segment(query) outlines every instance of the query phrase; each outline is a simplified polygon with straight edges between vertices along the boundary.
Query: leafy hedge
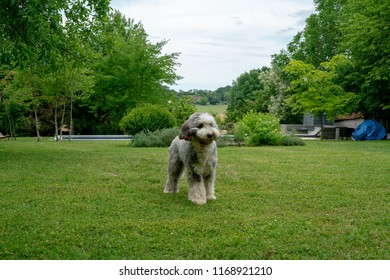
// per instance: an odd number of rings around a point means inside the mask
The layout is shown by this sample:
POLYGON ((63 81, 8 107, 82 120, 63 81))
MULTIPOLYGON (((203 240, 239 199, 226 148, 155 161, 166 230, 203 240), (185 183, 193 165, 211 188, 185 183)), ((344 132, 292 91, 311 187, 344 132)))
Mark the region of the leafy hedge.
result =
POLYGON ((149 104, 141 107, 137 107, 131 110, 131 112, 122 118, 119 125, 122 130, 127 134, 134 135, 143 131, 151 131, 151 132, 166 128, 171 128, 176 126, 176 119, 170 111, 166 108, 162 107, 158 105, 153 105, 149 104))
POLYGON ((299 138, 294 135, 289 135, 283 136, 280 127, 279 120, 270 114, 258 113, 251 111, 244 115, 242 119, 236 123, 235 128, 235 136, 236 140, 244 142, 247 146, 275 145, 283 145, 287 146, 298 145, 304 145, 303 140, 299 138))

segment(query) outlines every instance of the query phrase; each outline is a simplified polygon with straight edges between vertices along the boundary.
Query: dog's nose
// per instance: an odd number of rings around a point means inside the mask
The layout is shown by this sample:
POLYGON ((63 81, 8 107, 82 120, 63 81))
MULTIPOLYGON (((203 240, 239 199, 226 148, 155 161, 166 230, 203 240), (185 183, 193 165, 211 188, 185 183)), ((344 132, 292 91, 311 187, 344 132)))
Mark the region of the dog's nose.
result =
POLYGON ((213 134, 209 133, 207 135, 208 138, 212 138, 213 136, 213 134))

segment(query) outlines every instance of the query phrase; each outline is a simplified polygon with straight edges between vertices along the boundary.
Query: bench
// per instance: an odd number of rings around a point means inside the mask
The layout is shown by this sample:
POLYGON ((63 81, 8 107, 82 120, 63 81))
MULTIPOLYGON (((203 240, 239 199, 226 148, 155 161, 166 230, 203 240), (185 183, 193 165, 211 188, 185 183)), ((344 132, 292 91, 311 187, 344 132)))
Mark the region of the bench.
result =
POLYGON ((9 138, 11 136, 7 135, 3 135, 0 131, 0 140, 9 138))

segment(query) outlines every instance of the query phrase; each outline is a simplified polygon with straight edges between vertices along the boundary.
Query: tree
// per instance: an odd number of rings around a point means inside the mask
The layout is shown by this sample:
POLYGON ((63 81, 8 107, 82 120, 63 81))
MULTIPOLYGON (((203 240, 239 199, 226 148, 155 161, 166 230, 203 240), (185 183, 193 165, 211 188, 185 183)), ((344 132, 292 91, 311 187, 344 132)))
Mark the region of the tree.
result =
MULTIPOLYGON (((317 117, 321 117, 324 115, 328 118, 333 118, 338 114, 350 113, 355 107, 355 95, 344 90, 340 85, 336 84, 338 68, 345 68, 350 62, 345 56, 336 56, 329 62, 325 62, 321 63, 321 70, 316 69, 313 65, 294 60, 289 63, 289 64, 284 70, 296 78, 292 80, 290 89, 293 93, 289 100, 290 104, 295 112, 300 113, 310 113, 317 117)), ((323 127, 323 122, 320 126, 323 127)))
POLYGON ((272 65, 271 69, 260 74, 260 78, 263 82, 264 86, 263 93, 264 91, 264 96, 268 96, 268 111, 274 116, 279 119, 281 123, 298 123, 302 121, 302 115, 297 115, 292 113, 292 110, 287 101, 291 94, 288 90, 289 83, 283 81, 282 77, 276 68, 272 65))
POLYGON ((69 126, 69 141, 74 131, 74 103, 80 100, 82 101, 87 99, 91 93, 94 86, 94 78, 91 74, 89 69, 78 67, 75 61, 62 61, 62 67, 51 73, 46 79, 46 84, 44 88, 46 92, 45 94, 53 105, 54 109, 55 139, 58 140, 62 135, 62 130, 65 126, 65 121, 69 126), (58 114, 57 114, 59 106, 63 108, 60 122, 61 134, 59 138, 58 132, 59 130, 58 123, 58 114), (69 112, 68 114, 69 118, 66 122, 65 117, 67 107, 69 112))
POLYGON ((109 19, 100 28, 97 45, 100 56, 96 59, 96 63, 92 66, 95 74, 96 84, 94 91, 89 100, 89 106, 96 119, 104 130, 114 132, 119 130, 118 124, 122 117, 131 109, 143 103, 160 103, 166 100, 168 91, 165 85, 172 85, 180 78, 175 73, 175 68, 178 64, 176 60, 179 53, 165 54, 161 53, 168 41, 162 41, 155 44, 150 43, 147 35, 141 23, 136 23, 130 19, 126 19, 119 11, 110 14, 109 19))
POLYGON ((91 27, 95 22, 104 18, 109 9, 110 0, 28 0, 14 0, 10 1, 0 1, 0 64, 4 64, 23 67, 30 66, 32 62, 38 61, 42 63, 51 64, 61 52, 76 55, 84 48, 74 48, 73 44, 69 45, 70 38, 75 37, 91 35, 91 27))
POLYGON ((177 125, 181 126, 190 116, 191 115, 197 111, 197 110, 191 97, 186 97, 182 98, 175 98, 169 102, 169 110, 176 119, 176 121, 177 125))
POLYGON ((230 100, 227 111, 229 118, 233 120, 237 120, 241 118, 245 113, 252 110, 258 112, 263 112, 267 110, 266 102, 268 98, 263 98, 261 90, 263 89, 263 84, 259 77, 260 73, 269 69, 266 67, 259 69, 254 69, 244 73, 239 76, 233 83, 230 92, 230 100))
MULTIPOLYGON (((49 92, 56 87, 51 87, 48 78, 53 78, 58 72, 63 70, 64 62, 72 64, 73 69, 64 68, 71 72, 83 65, 90 50, 89 46, 94 33, 93 27, 99 21, 103 20, 109 8, 109 0, 12 0, 12 1, 0 1, 0 65, 4 65, 9 69, 15 69, 16 74, 12 85, 7 86, 8 98, 19 105, 33 108, 37 136, 40 140, 40 131, 39 110, 42 105, 50 107, 49 103, 58 98, 52 98, 56 93, 49 92)), ((65 80, 73 84, 75 79, 65 80)), ((73 90, 67 92, 73 94, 73 90)))
POLYGON ((136 23, 117 12, 107 15, 110 0, 14 0, 0 2, 0 62, 5 64, 7 69, 16 69, 20 75, 30 73, 37 81, 29 85, 30 91, 26 91, 26 86, 19 80, 14 83, 9 92, 25 94, 25 98, 12 99, 23 105, 34 106, 37 121, 41 106, 46 106, 45 120, 54 110, 54 123, 56 134, 58 130, 58 109, 62 107, 61 125, 63 124, 66 110, 69 110, 69 125, 72 133, 75 120, 79 121, 78 129, 84 125, 100 129, 87 128, 90 132, 119 132, 119 121, 130 109, 143 102, 156 103, 166 101, 166 97, 171 94, 166 85, 171 85, 179 78, 175 73, 177 53, 164 55, 162 51, 167 41, 160 42, 153 44, 149 42, 148 36, 140 23, 136 23), (91 93, 91 86, 95 84, 93 95, 91 93), (24 91, 16 89, 19 85, 24 91))
POLYGON ((22 122, 23 122, 23 116, 27 109, 14 102, 10 98, 10 94, 5 90, 8 85, 9 86, 14 76, 15 72, 11 70, 0 70, 0 124, 1 132, 8 134, 13 138, 16 139, 16 126, 22 122))
POLYGON ((341 27, 344 37, 342 43, 343 51, 350 57, 356 68, 356 74, 354 77, 353 85, 359 97, 359 108, 366 118, 373 118, 381 120, 389 129, 390 125, 390 30, 389 26, 390 10, 390 1, 368 0, 354 0, 347 3, 343 16, 343 21, 341 27))
POLYGON ((41 139, 40 130, 41 125, 39 119, 38 110, 42 102, 44 102, 46 97, 42 94, 42 90, 43 80, 41 74, 37 68, 33 66, 29 67, 22 70, 15 71, 12 83, 11 83, 6 86, 4 91, 6 95, 9 102, 13 104, 22 104, 28 108, 32 111, 34 115, 35 125, 35 130, 38 142, 41 139))
POLYGON ((322 62, 328 61, 335 55, 339 54, 339 44, 343 34, 340 28, 341 17, 340 16, 346 0, 315 0, 316 12, 309 16, 306 20, 306 24, 304 30, 298 33, 288 45, 288 49, 293 59, 300 60, 313 65, 318 68, 322 62))
POLYGON ((389 27, 390 9, 390 1, 368 0, 315 0, 316 12, 307 19, 305 29, 297 34, 287 48, 286 53, 290 59, 300 60, 315 67, 316 69, 321 70, 321 63, 329 61, 336 56, 342 54, 349 59, 353 67, 349 67, 344 76, 339 76, 334 82, 348 92, 355 92, 358 106, 353 109, 364 114, 364 118, 373 118, 381 121, 388 129, 390 125, 390 31, 389 27))

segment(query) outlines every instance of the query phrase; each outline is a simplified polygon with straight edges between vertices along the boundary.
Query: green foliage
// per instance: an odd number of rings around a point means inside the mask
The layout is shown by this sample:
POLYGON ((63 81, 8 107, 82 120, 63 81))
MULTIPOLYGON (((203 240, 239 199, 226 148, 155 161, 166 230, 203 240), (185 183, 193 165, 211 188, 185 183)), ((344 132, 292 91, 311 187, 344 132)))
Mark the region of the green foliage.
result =
POLYGON ((341 27, 344 37, 342 43, 342 47, 351 59, 355 66, 355 72, 353 78, 350 83, 355 90, 359 97, 359 101, 360 111, 364 114, 366 118, 372 118, 383 119, 381 121, 390 123, 390 30, 389 26, 390 10, 390 1, 366 0, 357 0, 355 1, 348 1, 343 12, 343 21, 341 27))
POLYGON ((237 140, 245 141, 243 142, 249 146, 274 145, 280 145, 282 140, 282 136, 280 128, 279 120, 274 117, 270 114, 258 113, 252 111, 245 114, 241 120, 236 123, 234 133, 237 140))
POLYGON ((130 113, 123 117, 119 125, 122 130, 126 133, 130 135, 134 135, 140 132, 144 131, 148 131, 152 132, 160 129, 167 128, 173 128, 176 124, 176 120, 174 116, 169 111, 167 108, 157 105, 146 104, 141 107, 137 107, 131 110, 130 113))
POLYGON ((177 126, 178 125, 180 125, 184 123, 190 116, 191 115, 197 111, 197 110, 191 97, 185 97, 178 99, 176 98, 172 100, 169 104, 169 110, 173 115, 176 119, 177 126))
MULTIPOLYGON (((119 124, 122 117, 131 109, 142 103, 165 103, 169 92, 167 85, 173 85, 178 78, 175 72, 177 53, 164 54, 162 50, 168 41, 163 41, 153 44, 149 41, 148 36, 141 23, 135 23, 118 12, 108 13, 110 0, 56 1, 36 1, 16 0, 0 2, 0 64, 5 63, 4 70, 2 65, 0 72, 10 69, 23 73, 29 73, 29 78, 24 81, 15 79, 8 91, 18 92, 18 98, 13 100, 18 106, 32 107, 38 129, 38 118, 47 126, 51 126, 50 134, 58 131, 57 118, 72 128, 76 118, 76 133, 120 133, 119 124), (50 116, 52 111, 58 114, 58 118, 50 116), (72 113, 77 108, 77 114, 72 113)), ((13 95, 2 96, 3 101, 13 95)))
POLYGON ((294 135, 296 134, 292 133, 288 135, 283 135, 282 140, 282 145, 285 146, 304 146, 305 144, 305 142, 300 138, 294 135))
POLYGON ((148 36, 141 23, 135 23, 132 19, 127 19, 119 12, 117 11, 109 15, 109 18, 101 28, 102 35, 97 38, 97 42, 99 46, 99 57, 94 65, 92 65, 95 75, 96 83, 95 90, 87 104, 91 109, 95 116, 95 121, 102 125, 116 126, 129 109, 136 107, 139 103, 159 103, 166 102, 167 96, 166 97, 167 90, 165 85, 172 85, 179 78, 175 73, 175 68, 178 64, 176 60, 178 53, 168 54, 163 54, 163 48, 168 41, 163 41, 153 44, 149 41, 148 36))
POLYGON ((200 100, 196 100, 193 102, 197 105, 209 105, 226 104, 229 99, 229 92, 232 86, 228 85, 224 87, 221 87, 213 91, 211 90, 192 89, 187 91, 180 90, 176 94, 179 98, 188 97, 200 97, 200 100))
POLYGON ((259 112, 267 112, 267 107, 268 97, 263 95, 262 88, 263 90, 263 84, 259 77, 260 73, 268 70, 267 66, 260 69, 254 69, 244 73, 239 76, 233 83, 232 87, 230 91, 230 102, 227 111, 228 116, 232 120, 237 120, 241 118, 247 112, 251 111, 251 110, 259 112))
MULTIPOLYGON (((344 73, 333 79, 335 92, 340 92, 338 87, 342 87, 345 92, 352 92, 356 95, 349 103, 349 110, 362 113, 365 118, 376 118, 389 127, 390 119, 390 63, 389 57, 390 49, 390 31, 389 27, 390 7, 389 1, 367 0, 314 0, 316 11, 306 21, 306 25, 303 31, 298 33, 288 45, 287 50, 283 50, 281 55, 273 57, 273 64, 286 65, 286 60, 298 60, 313 66, 315 70, 326 71, 323 67, 323 63, 330 62, 339 55, 346 55, 351 65, 345 64, 344 73)), ((331 102, 326 107, 331 108, 338 101, 336 96, 335 100, 325 99, 331 102)), ((322 77, 318 83, 316 91, 321 87, 324 77, 322 77)), ((285 71, 284 76, 289 76, 285 71)), ((316 75, 321 74, 316 71, 316 75)))
POLYGON ((262 91, 264 97, 267 97, 267 101, 263 104, 267 107, 267 111, 279 119, 281 123, 298 123, 302 122, 302 114, 294 114, 291 107, 287 101, 291 94, 288 90, 289 86, 289 79, 287 79, 286 75, 282 70, 287 64, 282 66, 278 65, 277 56, 283 56, 283 54, 278 54, 280 55, 275 55, 272 64, 271 69, 262 72, 259 77, 263 83, 264 87, 262 91))
POLYGON ((350 113, 354 108, 354 95, 345 91, 340 85, 336 84, 337 73, 336 72, 340 65, 342 68, 348 62, 347 58, 340 56, 336 56, 329 62, 320 64, 323 70, 317 70, 313 65, 305 63, 301 61, 292 60, 284 70, 293 77, 290 90, 294 93, 289 100, 291 107, 298 113, 312 113, 316 118, 324 114, 329 118, 333 118, 336 114, 350 113))
POLYGON ((168 128, 151 132, 149 131, 143 131, 139 133, 138 133, 134 136, 134 140, 131 142, 131 146, 136 147, 169 147, 174 138, 179 135, 180 131, 180 128, 176 127, 174 128, 168 128))
MULTIPOLYGON (((1 88, 0 103, 1 122, 13 127, 29 123, 24 119, 35 119, 35 127, 40 128, 53 126, 52 111, 67 116, 75 109, 77 133, 120 133, 119 122, 128 111, 143 103, 163 104, 170 99, 168 86, 174 84, 180 77, 176 75, 178 53, 164 54, 163 49, 167 41, 151 43, 141 23, 136 23, 116 11, 109 14, 109 0, 58 1, 44 0, 14 0, 0 2, 0 72, 16 72, 15 79, 1 88), (26 75, 25 82, 16 75, 26 75), (26 111, 30 111, 31 116, 25 116, 26 111)), ((294 37, 285 50, 272 57, 272 67, 252 70, 241 75, 229 86, 212 91, 202 90, 179 91, 178 96, 201 96, 202 103, 215 104, 230 101, 227 113, 231 121, 239 120, 247 111, 270 112, 285 123, 298 122, 301 112, 311 112, 317 115, 325 113, 330 117, 337 113, 360 112, 367 118, 379 118, 388 128, 390 121, 390 56, 389 1, 367 0, 314 0, 316 12, 307 18, 305 28, 294 37), (287 71, 282 71, 291 60, 304 62, 305 66, 291 63, 287 71)), ((178 124, 184 121, 192 109, 186 105, 181 104, 169 110, 175 115, 178 124)), ((65 121, 66 125, 72 125, 72 120, 65 121)), ((55 131, 51 128, 46 131, 55 131)))
POLYGON ((341 19, 340 14, 343 6, 346 0, 315 0, 316 12, 309 16, 306 20, 306 24, 304 30, 296 35, 293 40, 288 46, 288 49, 291 54, 293 59, 301 60, 318 68, 322 62, 328 61, 335 55, 339 54, 339 43, 342 37, 342 32, 339 27, 341 19))
POLYGON ((12 1, 0 1, 0 32, 1 36, 0 45, 0 64, 4 63, 8 65, 27 67, 37 62, 51 65, 55 64, 58 57, 64 55, 75 58, 88 49, 88 46, 80 43, 79 39, 91 37, 92 32, 91 28, 94 23, 104 18, 109 9, 110 0, 91 0, 79 1, 67 0, 63 1, 43 0, 14 0, 12 1))

